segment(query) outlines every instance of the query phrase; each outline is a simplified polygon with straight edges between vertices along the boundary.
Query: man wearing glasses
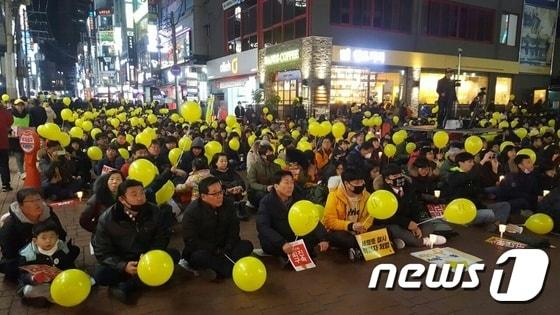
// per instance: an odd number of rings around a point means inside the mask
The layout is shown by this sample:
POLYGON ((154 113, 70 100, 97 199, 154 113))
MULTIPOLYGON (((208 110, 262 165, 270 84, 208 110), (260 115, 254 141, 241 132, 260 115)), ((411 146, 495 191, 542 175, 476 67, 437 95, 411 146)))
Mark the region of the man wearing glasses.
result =
POLYGON ((19 250, 32 241, 32 229, 35 224, 51 221, 58 227, 57 232, 60 239, 64 241, 66 238, 66 233, 54 211, 46 205, 41 196, 39 191, 33 188, 24 188, 17 192, 15 201, 10 206, 9 214, 3 221, 0 231, 0 244, 2 255, 0 262, 0 272, 4 273, 7 280, 13 281, 17 281, 19 273, 19 250))
POLYGON ((199 271, 201 276, 210 281, 231 277, 233 266, 238 259, 251 255, 253 248, 252 242, 245 240, 241 240, 239 236, 239 223, 233 201, 228 198, 224 198, 223 186, 217 177, 207 177, 199 183, 200 198, 190 203, 185 212, 183 219, 183 236, 185 247, 183 251, 183 258, 187 260, 191 266, 199 271))

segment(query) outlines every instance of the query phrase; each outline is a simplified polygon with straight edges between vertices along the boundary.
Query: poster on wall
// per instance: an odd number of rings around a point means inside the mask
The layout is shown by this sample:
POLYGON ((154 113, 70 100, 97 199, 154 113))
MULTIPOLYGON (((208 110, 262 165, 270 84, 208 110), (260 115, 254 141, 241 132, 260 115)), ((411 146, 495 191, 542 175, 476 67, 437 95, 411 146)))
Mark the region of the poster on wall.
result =
POLYGON ((554 47, 557 13, 556 8, 557 4, 557 0, 525 0, 520 42, 520 63, 538 66, 550 66, 552 59, 554 47))

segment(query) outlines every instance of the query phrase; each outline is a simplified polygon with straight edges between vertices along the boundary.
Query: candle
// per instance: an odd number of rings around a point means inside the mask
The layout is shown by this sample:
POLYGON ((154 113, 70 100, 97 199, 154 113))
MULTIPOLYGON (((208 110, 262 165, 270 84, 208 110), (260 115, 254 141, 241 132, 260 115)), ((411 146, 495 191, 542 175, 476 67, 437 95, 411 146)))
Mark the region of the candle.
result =
POLYGON ((378 155, 380 159, 381 158, 383 154, 384 153, 380 151, 379 153, 378 151, 378 155))
POLYGON ((83 191, 78 191, 76 194, 80 201, 81 203, 83 195, 83 191))
POLYGON ((508 227, 504 224, 500 224, 499 226, 500 238, 503 238, 503 234, 506 230, 506 227, 508 227))
POLYGON ((437 239, 437 235, 433 234, 430 234, 429 237, 430 244, 430 248, 433 248, 433 246, 437 239))
POLYGON ((499 181, 501 182, 505 177, 506 176, 503 175, 499 176, 499 181))
POLYGON ((545 197, 551 192, 549 190, 543 190, 543 197, 545 197))
POLYGON ((438 198, 440 197, 441 191, 439 190, 434 190, 434 195, 437 199, 438 198))

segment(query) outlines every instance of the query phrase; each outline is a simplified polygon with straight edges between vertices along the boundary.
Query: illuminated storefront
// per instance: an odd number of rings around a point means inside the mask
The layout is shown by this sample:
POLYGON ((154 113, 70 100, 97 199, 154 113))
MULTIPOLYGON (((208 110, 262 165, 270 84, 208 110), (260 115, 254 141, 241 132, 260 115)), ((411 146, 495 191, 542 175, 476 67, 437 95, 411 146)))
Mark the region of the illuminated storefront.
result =
POLYGON ((207 62, 207 72, 210 89, 209 93, 215 96, 218 104, 227 106, 228 113, 233 114, 238 102, 245 106, 253 103, 253 92, 258 89, 257 78, 257 67, 258 49, 254 49, 212 60, 207 62))

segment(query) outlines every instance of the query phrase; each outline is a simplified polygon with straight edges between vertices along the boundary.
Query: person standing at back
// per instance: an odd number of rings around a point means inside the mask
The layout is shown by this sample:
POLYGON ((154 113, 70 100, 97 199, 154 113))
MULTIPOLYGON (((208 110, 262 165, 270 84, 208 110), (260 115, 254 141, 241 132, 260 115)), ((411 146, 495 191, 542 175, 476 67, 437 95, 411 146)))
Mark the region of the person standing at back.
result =
POLYGON ((10 111, 6 107, 4 103, 0 102, 0 175, 2 182, 2 191, 5 192, 12 190, 10 183, 9 156, 9 141, 8 136, 10 132, 13 121, 13 117, 10 111))

